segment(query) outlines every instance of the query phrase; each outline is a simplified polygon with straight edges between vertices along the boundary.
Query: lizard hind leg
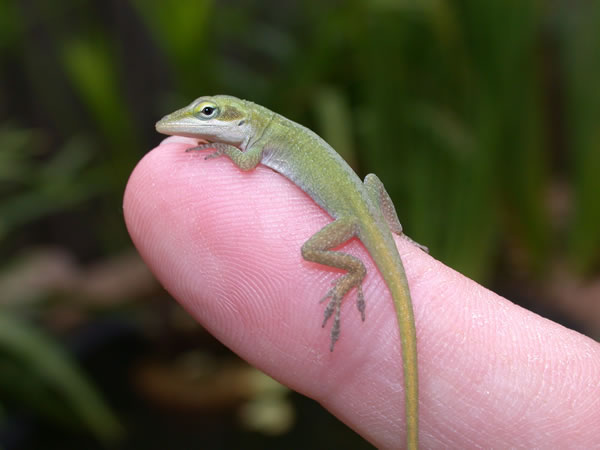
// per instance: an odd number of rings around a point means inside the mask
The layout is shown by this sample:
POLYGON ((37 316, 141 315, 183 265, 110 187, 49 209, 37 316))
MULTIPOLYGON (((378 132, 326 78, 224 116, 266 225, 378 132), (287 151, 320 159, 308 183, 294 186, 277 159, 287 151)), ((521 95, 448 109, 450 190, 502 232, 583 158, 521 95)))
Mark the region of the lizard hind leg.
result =
POLYGON ((320 301, 330 299, 324 311, 324 318, 322 326, 324 327, 329 319, 333 315, 333 325, 331 331, 331 339, 330 350, 332 351, 340 333, 340 314, 341 304, 346 294, 353 288, 357 287, 357 305, 363 321, 365 317, 365 305, 362 287, 362 282, 366 274, 366 269, 361 260, 349 254, 331 249, 346 242, 356 235, 356 224, 353 218, 347 217, 342 217, 327 225, 309 239, 302 247, 302 255, 305 260, 341 269, 348 272, 335 281, 333 286, 320 301))
POLYGON ((364 184, 370 191, 372 198, 374 198, 379 207, 390 230, 404 239, 415 245, 427 253, 429 253, 429 249, 425 246, 420 244, 404 234, 402 226, 400 222, 393 202, 380 179, 374 174, 369 174, 365 177, 364 184))

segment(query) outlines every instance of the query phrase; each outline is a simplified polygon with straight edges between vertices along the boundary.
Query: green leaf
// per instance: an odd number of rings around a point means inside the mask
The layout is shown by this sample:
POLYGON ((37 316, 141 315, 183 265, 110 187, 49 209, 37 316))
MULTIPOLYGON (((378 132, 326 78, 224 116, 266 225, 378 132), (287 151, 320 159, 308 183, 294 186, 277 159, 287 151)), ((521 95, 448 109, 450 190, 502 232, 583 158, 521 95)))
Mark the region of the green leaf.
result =
POLYGON ((5 310, 0 310, 0 350, 7 355, 15 359, 30 371, 36 374, 50 386, 60 393, 64 402, 90 432, 103 441, 112 441, 122 436, 122 430, 116 418, 92 386, 71 360, 57 344, 47 335, 38 329, 5 310))

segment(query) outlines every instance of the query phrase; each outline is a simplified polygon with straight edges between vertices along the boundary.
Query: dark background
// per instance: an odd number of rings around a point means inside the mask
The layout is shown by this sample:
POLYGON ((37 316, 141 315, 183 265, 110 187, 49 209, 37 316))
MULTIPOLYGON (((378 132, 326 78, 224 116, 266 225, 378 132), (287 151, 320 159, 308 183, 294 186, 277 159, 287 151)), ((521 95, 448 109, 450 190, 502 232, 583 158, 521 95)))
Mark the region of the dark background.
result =
POLYGON ((4 449, 55 448, 369 448, 367 444, 312 401, 289 392, 240 361, 197 326, 157 284, 134 251, 124 226, 121 205, 126 179, 138 160, 162 139, 154 130, 155 120, 201 95, 225 93, 250 99, 316 130, 349 160, 360 176, 377 172, 393 198, 407 234, 429 247, 433 256, 521 305, 598 339, 600 331, 600 2, 561 0, 422 0, 278 1, 206 0, 0 1, 0 446, 4 449))

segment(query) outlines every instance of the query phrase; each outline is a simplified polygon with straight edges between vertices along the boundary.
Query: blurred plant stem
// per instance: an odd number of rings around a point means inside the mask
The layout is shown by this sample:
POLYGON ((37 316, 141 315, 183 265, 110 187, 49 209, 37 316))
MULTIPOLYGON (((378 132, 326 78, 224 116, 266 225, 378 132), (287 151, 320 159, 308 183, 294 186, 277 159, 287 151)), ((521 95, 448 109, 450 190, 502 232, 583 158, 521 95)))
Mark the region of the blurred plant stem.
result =
POLYGON ((98 394, 59 346, 48 336, 35 327, 20 319, 3 308, 0 312, 0 366, 2 366, 0 381, 4 391, 3 399, 10 398, 24 403, 59 422, 79 422, 99 439, 105 441, 112 441, 122 436, 122 430, 117 420, 107 407, 98 394), (63 400, 64 405, 56 400, 63 400))

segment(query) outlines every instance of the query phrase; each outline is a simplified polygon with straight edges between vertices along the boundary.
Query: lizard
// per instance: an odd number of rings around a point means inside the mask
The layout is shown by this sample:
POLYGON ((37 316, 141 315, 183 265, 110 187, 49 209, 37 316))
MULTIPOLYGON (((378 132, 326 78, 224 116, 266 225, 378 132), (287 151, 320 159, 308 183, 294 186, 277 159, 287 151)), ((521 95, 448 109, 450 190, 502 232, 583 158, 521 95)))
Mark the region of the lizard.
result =
POLYGON ((207 142, 187 149, 191 151, 214 149, 205 159, 211 159, 226 155, 241 171, 250 171, 261 163, 289 179, 307 194, 334 219, 305 242, 300 249, 305 260, 345 270, 320 301, 328 301, 324 310, 323 328, 333 315, 333 322, 330 334, 330 352, 340 336, 340 307, 345 296, 355 287, 357 295, 356 304, 362 320, 365 321, 365 303, 362 285, 367 270, 359 258, 340 251, 331 250, 354 238, 358 238, 366 248, 380 272, 391 294, 395 308, 401 341, 405 397, 406 425, 406 448, 414 449, 418 448, 418 379, 416 330, 410 292, 402 261, 391 233, 401 236, 428 251, 404 234, 393 203, 383 184, 375 174, 366 175, 364 183, 339 154, 313 131, 266 108, 252 102, 225 95, 199 97, 187 106, 164 117, 155 125, 159 133, 195 138, 207 142))

